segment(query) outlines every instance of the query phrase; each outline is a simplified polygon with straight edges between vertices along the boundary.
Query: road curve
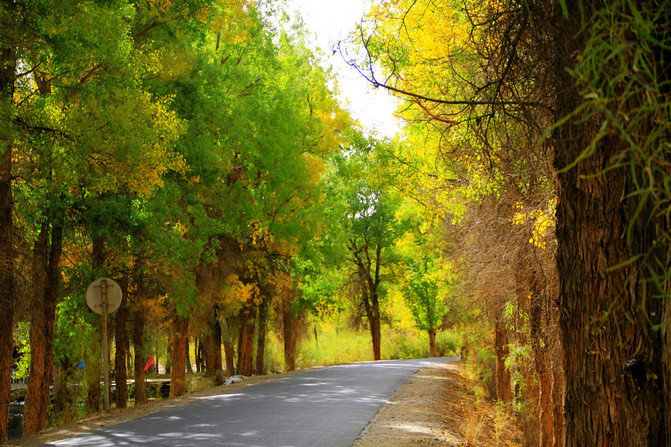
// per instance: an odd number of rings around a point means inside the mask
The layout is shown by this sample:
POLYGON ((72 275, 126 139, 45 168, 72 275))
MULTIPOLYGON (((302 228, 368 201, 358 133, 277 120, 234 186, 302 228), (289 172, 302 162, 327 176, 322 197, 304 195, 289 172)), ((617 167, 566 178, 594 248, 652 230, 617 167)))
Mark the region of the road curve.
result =
POLYGON ((236 392, 208 397, 133 420, 48 444, 50 446, 163 446, 180 447, 202 446, 335 447, 350 446, 388 398, 417 371, 427 365, 452 360, 447 358, 366 362, 318 369, 241 389, 236 392))

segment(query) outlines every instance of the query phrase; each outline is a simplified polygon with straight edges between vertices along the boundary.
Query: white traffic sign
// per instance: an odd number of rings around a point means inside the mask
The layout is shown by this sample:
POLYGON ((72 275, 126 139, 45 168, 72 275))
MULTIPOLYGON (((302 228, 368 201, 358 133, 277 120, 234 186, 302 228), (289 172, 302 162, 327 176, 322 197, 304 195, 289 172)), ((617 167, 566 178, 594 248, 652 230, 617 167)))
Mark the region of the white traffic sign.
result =
POLYGON ((98 278, 89 285, 86 294, 86 300, 90 309, 96 313, 101 314, 103 313, 103 282, 105 285, 107 308, 107 312, 108 314, 113 312, 119 308, 122 298, 122 292, 120 287, 115 281, 108 278, 98 278))

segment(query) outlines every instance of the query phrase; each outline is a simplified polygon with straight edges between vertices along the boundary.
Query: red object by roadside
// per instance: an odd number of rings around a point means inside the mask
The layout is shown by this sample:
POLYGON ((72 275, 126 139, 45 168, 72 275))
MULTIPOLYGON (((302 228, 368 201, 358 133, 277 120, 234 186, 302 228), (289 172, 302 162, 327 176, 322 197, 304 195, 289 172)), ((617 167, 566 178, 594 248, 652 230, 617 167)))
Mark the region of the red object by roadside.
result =
POLYGON ((144 368, 145 373, 155 362, 154 355, 152 354, 145 367, 144 368))

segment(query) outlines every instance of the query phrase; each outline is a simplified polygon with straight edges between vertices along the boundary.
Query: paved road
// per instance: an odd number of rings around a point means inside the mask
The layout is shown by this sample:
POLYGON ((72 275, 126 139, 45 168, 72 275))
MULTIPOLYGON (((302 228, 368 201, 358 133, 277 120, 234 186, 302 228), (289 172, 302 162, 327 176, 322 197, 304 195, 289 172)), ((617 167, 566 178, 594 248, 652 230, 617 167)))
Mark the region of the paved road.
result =
POLYGON ((436 359, 369 362, 331 367, 307 372, 242 389, 234 393, 209 397, 120 424, 49 444, 53 446, 216 446, 278 446, 333 447, 350 446, 388 398, 418 370, 427 364, 448 361, 448 359, 436 359))

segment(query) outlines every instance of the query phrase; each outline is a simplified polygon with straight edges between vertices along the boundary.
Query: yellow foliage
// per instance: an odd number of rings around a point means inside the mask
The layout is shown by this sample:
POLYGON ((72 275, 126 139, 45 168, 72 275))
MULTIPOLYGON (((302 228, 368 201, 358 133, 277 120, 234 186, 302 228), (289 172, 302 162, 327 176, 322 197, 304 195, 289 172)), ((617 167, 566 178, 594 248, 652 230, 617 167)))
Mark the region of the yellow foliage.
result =
MULTIPOLYGON (((466 53, 468 53, 470 25, 461 8, 454 6, 454 2, 449 0, 390 0, 375 2, 368 15, 368 32, 374 34, 377 45, 371 48, 375 56, 380 58, 390 66, 397 67, 399 60, 403 70, 392 78, 397 87, 409 91, 417 91, 431 97, 453 97, 460 94, 458 85, 450 80, 463 76, 468 68, 466 53)), ((401 114, 409 118, 416 116, 426 117, 426 111, 416 104, 409 108, 404 105, 401 114)), ((441 110, 434 110, 439 115, 441 110)))
POLYGON ((211 30, 217 33, 222 43, 233 45, 239 44, 245 42, 250 36, 250 32, 254 24, 252 17, 249 12, 252 7, 248 1, 242 0, 219 0, 214 8, 210 9, 203 8, 202 12, 198 16, 198 20, 205 22, 209 20, 209 26, 211 30))
POLYGON ((516 206, 517 209, 512 219, 513 225, 521 225, 532 222, 532 236, 529 240, 529 243, 541 249, 546 249, 546 237, 554 232, 554 225, 557 199, 551 199, 546 206, 539 209, 526 210, 522 203, 517 203, 516 206))

